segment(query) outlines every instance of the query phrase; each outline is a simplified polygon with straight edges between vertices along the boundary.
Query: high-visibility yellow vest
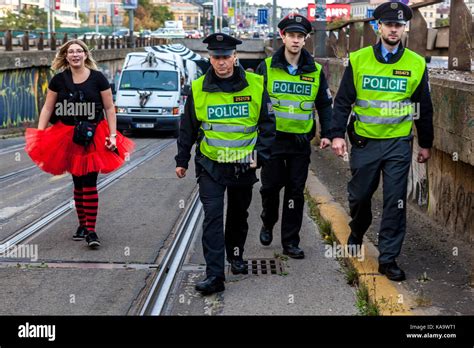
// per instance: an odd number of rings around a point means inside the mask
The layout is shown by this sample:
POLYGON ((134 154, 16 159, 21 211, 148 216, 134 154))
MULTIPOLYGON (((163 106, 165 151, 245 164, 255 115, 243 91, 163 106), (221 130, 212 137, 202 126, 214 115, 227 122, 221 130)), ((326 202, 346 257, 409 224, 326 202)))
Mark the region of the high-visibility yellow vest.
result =
POLYGON ((302 134, 310 132, 313 126, 314 120, 313 121, 314 104, 319 88, 321 65, 315 62, 316 71, 299 75, 291 75, 279 68, 271 68, 272 57, 265 59, 267 70, 267 89, 271 99, 276 118, 276 130, 284 132, 302 134))
POLYGON ((262 105, 262 96, 264 88, 263 76, 251 73, 245 72, 248 86, 242 90, 234 93, 218 92, 211 93, 203 91, 203 83, 205 75, 193 81, 192 87, 196 117, 200 121, 204 136, 200 144, 201 153, 212 160, 225 163, 236 162, 248 162, 257 141, 257 126, 262 105))
POLYGON ((352 66, 354 83, 357 97, 353 111, 356 118, 354 125, 356 133, 364 137, 382 139, 408 136, 411 132, 414 116, 418 108, 410 102, 410 98, 422 80, 426 64, 424 58, 409 49, 405 48, 402 56, 398 62, 391 64, 384 64, 377 61, 372 47, 366 47, 350 54, 350 61, 352 66))

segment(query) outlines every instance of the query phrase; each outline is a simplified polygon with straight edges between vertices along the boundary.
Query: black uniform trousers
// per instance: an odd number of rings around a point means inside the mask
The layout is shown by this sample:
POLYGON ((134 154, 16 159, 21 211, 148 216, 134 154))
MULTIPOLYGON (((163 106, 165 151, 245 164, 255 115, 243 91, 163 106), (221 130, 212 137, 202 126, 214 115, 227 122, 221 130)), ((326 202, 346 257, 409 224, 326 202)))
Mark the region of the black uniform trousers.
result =
POLYGON ((400 253, 406 230, 406 201, 408 176, 412 155, 411 142, 412 136, 390 139, 369 139, 366 146, 362 149, 352 145, 350 163, 352 177, 348 184, 349 204, 352 220, 350 224, 352 236, 361 240, 372 222, 371 199, 379 184, 381 173, 383 182, 383 211, 378 244, 380 264, 392 262, 400 253))
POLYGON ((216 276, 224 280, 225 252, 227 253, 227 259, 238 259, 242 260, 244 250, 244 246, 248 231, 248 209, 250 205, 252 197, 252 185, 238 186, 226 186, 215 181, 204 169, 200 174, 198 179, 200 199, 203 205, 204 212, 203 233, 202 239, 203 251, 206 262, 206 272, 207 276, 216 276), (227 208, 225 229, 224 233, 224 194, 227 188, 227 208))
POLYGON ((294 153, 296 154, 279 155, 279 157, 267 161, 262 168, 261 173, 261 177, 262 185, 260 191, 262 199, 262 209, 261 217, 264 226, 269 229, 272 229, 278 220, 279 212, 280 191, 284 186, 284 198, 282 211, 281 232, 282 247, 294 246, 298 246, 300 241, 299 233, 302 223, 304 203, 304 189, 307 178, 310 159, 308 154, 300 153, 302 154, 294 153))

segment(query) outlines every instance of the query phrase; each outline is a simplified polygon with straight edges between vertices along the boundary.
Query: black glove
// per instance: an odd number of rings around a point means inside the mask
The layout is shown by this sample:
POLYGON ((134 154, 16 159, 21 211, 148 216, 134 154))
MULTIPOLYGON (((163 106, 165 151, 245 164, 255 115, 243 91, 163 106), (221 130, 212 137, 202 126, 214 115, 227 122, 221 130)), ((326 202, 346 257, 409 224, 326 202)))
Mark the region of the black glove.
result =
POLYGON ((250 164, 248 163, 243 163, 239 164, 236 164, 234 165, 235 175, 236 176, 238 177, 239 175, 244 174, 248 171, 250 170, 250 164))
POLYGON ((307 134, 295 134, 295 139, 296 143, 300 146, 303 146, 307 144, 308 143, 308 139, 307 134))

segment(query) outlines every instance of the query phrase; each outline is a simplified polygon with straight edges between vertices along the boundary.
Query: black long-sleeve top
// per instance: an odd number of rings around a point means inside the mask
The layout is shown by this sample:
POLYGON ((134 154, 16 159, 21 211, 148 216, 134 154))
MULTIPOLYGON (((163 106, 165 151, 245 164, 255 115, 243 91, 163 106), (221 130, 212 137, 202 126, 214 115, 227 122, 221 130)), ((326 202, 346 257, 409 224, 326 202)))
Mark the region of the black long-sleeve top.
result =
MULTIPOLYGON (((314 101, 316 109, 318 113, 321 129, 320 134, 321 138, 330 138, 330 134, 332 113, 332 97, 323 71, 321 69, 319 80, 319 87, 317 95, 314 101)), ((277 139, 272 150, 272 155, 277 156, 283 153, 294 153, 307 152, 309 141, 314 137, 316 130, 315 123, 312 130, 307 134, 303 135, 304 142, 302 143, 300 134, 286 133, 277 130, 277 139)), ((299 75, 316 71, 315 63, 313 58, 307 50, 302 49, 297 68, 296 75, 299 75)), ((287 68, 289 64, 286 59, 284 53, 285 46, 281 46, 272 57, 271 67, 281 69, 291 76, 287 68)), ((267 67, 264 60, 257 68, 256 73, 264 76, 265 82, 267 86, 267 67)))
MULTIPOLYGON (((344 72, 334 103, 332 124, 331 133, 331 139, 338 138, 344 138, 348 122, 348 118, 351 113, 352 107, 356 100, 357 95, 353 78, 353 71, 350 61, 344 72)), ((419 118, 415 120, 415 125, 417 129, 418 141, 419 146, 423 148, 431 148, 433 144, 434 133, 433 128, 433 108, 430 94, 427 68, 426 67, 422 80, 410 98, 411 102, 419 106, 419 118)), ((403 56, 404 48, 401 43, 397 52, 386 62, 383 57, 381 51, 381 41, 373 46, 375 57, 381 63, 386 64, 395 63, 403 56)))
MULTIPOLYGON (((178 149, 178 153, 175 158, 177 167, 188 168, 188 163, 191 157, 191 148, 197 141, 195 161, 197 177, 203 169, 216 181, 225 185, 245 185, 255 183, 257 180, 254 169, 246 170, 245 172, 239 171, 240 164, 226 163, 220 163, 212 160, 203 155, 199 149, 199 144, 204 135, 200 127, 201 123, 197 118, 195 113, 194 100, 195 96, 191 90, 191 94, 187 99, 185 105, 184 115, 181 121, 181 126, 179 136, 177 143, 178 149)), ((271 147, 275 137, 275 118, 268 93, 265 88, 262 94, 262 106, 260 112, 258 123, 258 138, 254 149, 257 154, 257 163, 259 166, 271 157, 271 147)), ((224 79, 218 77, 211 67, 206 73, 203 84, 203 90, 207 92, 217 93, 224 92, 230 93, 239 91, 247 87, 248 83, 245 77, 245 72, 241 66, 235 68, 234 73, 231 77, 224 79)))

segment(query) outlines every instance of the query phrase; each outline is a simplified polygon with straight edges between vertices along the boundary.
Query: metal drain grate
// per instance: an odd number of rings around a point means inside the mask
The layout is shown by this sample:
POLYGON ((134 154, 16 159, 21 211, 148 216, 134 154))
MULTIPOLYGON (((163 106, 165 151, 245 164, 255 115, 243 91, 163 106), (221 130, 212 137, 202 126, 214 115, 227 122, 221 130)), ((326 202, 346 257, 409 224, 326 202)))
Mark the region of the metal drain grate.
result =
MULTIPOLYGON (((266 259, 247 259, 248 269, 248 275, 279 275, 284 272, 284 268, 282 263, 279 259, 273 258, 266 259)), ((229 273, 230 271, 230 265, 229 267, 229 273)))

